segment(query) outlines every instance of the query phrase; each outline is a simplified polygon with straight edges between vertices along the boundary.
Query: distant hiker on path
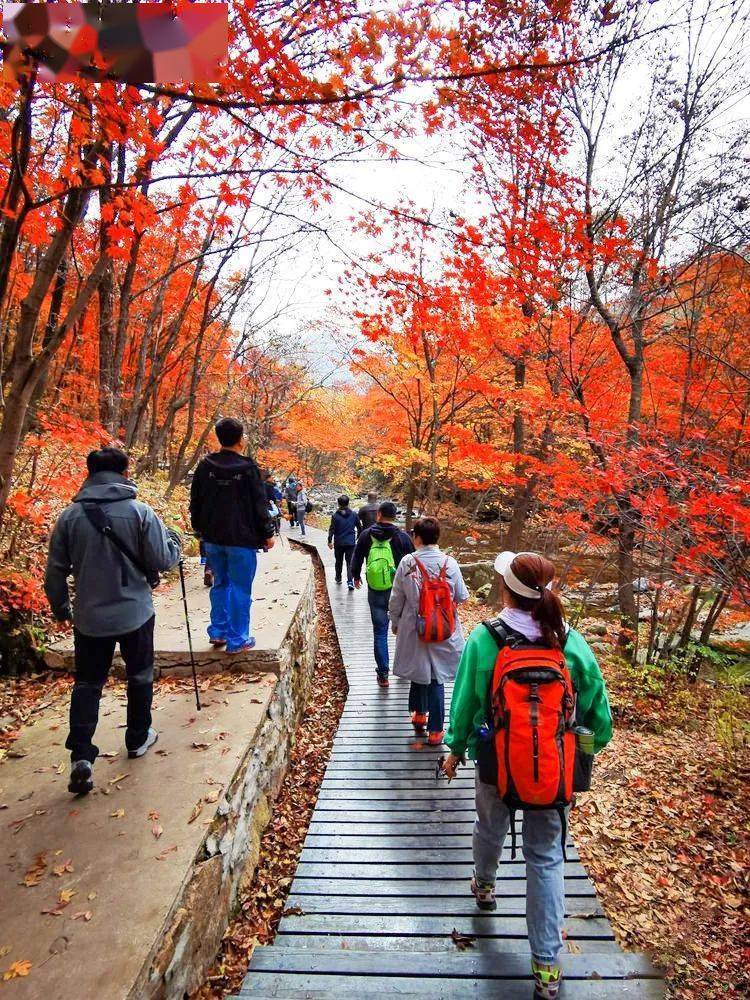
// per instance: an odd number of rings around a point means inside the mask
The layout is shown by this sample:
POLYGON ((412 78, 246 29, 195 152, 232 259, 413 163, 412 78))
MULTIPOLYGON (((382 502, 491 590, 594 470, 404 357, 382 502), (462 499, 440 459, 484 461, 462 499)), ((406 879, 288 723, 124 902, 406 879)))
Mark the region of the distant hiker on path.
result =
POLYGON ((294 527, 296 523, 297 482, 294 476, 289 476, 284 487, 284 498, 286 501, 290 527, 294 527))
POLYGON ((280 535, 281 526, 280 505, 282 498, 282 493, 277 484, 274 476, 272 472, 268 470, 265 480, 265 488, 268 505, 269 513, 274 524, 276 535, 280 535))
POLYGON ((548 588, 556 573, 552 562, 539 554, 506 552, 499 554, 494 566, 501 578, 503 609, 499 617, 474 629, 464 649, 452 697, 450 727, 445 740, 451 751, 442 768, 449 778, 466 755, 476 762, 476 818, 473 837, 474 874, 470 886, 480 910, 495 910, 495 876, 506 836, 510 828, 515 852, 514 811, 523 810, 522 849, 526 864, 527 884, 526 915, 536 999, 558 1000, 561 978, 558 957, 561 948, 565 908, 564 885, 564 847, 567 809, 574 791, 587 789, 594 754, 608 743, 613 732, 606 689, 597 661, 581 634, 565 625, 560 599, 548 588))
POLYGON ((301 531, 301 536, 305 537, 305 517, 308 512, 308 507, 311 506, 308 496, 301 481, 296 484, 296 519, 301 531))
POLYGON ((367 562, 366 577, 368 588, 368 600, 373 628, 377 683, 382 688, 389 687, 388 608, 393 582, 397 568, 404 556, 414 551, 414 546, 408 534, 394 524, 397 513, 396 505, 389 501, 385 501, 379 505, 376 524, 361 532, 355 548, 351 571, 356 589, 362 586, 361 574, 363 563, 367 562))
POLYGON ((367 503, 359 508, 358 512, 358 516, 362 531, 366 530, 376 523, 378 510, 378 492, 370 491, 367 495, 367 503))
POLYGON ((354 591, 354 584, 351 569, 353 555, 359 529, 359 519, 356 513, 349 507, 350 501, 348 495, 341 495, 338 499, 338 508, 331 519, 328 531, 328 542, 329 548, 334 550, 335 560, 335 582, 341 585, 343 564, 346 563, 347 584, 350 591, 354 591))
POLYGON ((207 565, 213 575, 213 585, 210 592, 211 612, 208 634, 211 644, 218 648, 225 647, 228 654, 240 653, 254 647, 256 641, 250 634, 252 588, 257 566, 257 549, 271 549, 274 543, 274 525, 269 513, 264 485, 256 463, 244 455, 244 433, 242 423, 232 418, 223 418, 216 423, 215 432, 222 449, 203 458, 196 468, 191 487, 190 512, 192 527, 205 543, 207 565))
POLYGON ((444 734, 444 684, 455 676, 465 641, 461 624, 456 613, 457 604, 468 599, 469 595, 457 561, 439 550, 440 524, 436 518, 425 517, 416 521, 413 531, 416 553, 404 557, 397 568, 389 603, 389 611, 393 633, 397 636, 393 664, 393 674, 410 680, 409 709, 415 730, 419 735, 428 729, 428 744, 441 745, 444 734))
POLYGON ((159 575, 177 564, 181 554, 181 535, 165 526, 149 506, 137 500, 137 486, 127 478, 128 456, 119 449, 107 447, 90 453, 87 458, 88 476, 71 505, 61 513, 51 534, 45 579, 45 591, 55 618, 74 623, 75 680, 70 705, 70 729, 65 745, 71 753, 72 768, 68 788, 73 794, 85 794, 93 788, 92 772, 99 750, 92 742, 97 725, 101 695, 118 642, 127 673, 127 725, 124 738, 130 758, 142 757, 159 736, 151 724, 154 655, 153 640, 155 616, 151 590, 159 575), (76 583, 72 609, 67 579, 72 574, 76 583))

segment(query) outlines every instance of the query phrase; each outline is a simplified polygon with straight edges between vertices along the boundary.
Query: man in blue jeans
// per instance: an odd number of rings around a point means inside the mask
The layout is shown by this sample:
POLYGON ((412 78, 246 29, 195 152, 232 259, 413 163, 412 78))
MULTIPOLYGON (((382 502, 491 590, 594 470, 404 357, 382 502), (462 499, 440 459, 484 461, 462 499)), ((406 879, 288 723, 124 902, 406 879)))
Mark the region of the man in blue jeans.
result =
POLYGON ((225 647, 228 654, 241 653, 255 647, 255 640, 250 634, 250 618, 253 582, 257 566, 257 549, 272 549, 274 542, 274 525, 269 513, 265 488, 257 464, 244 454, 244 432, 242 424, 233 418, 222 418, 214 429, 222 449, 201 460, 195 471, 191 488, 190 512, 193 529, 204 542, 207 564, 214 577, 210 594, 211 612, 208 634, 210 642, 217 648, 225 647))
MULTIPOLYGON (((414 545, 409 535, 394 524, 397 513, 396 505, 389 501, 384 501, 378 508, 376 523, 361 533, 356 545, 352 562, 351 571, 355 586, 358 590, 362 587, 361 573, 363 564, 370 554, 374 542, 388 541, 393 555, 394 572, 403 557, 414 551, 414 545)), ((368 600, 373 628, 377 683, 382 688, 389 687, 389 667, 388 634, 389 624, 388 607, 392 588, 374 590, 368 583, 368 600)))

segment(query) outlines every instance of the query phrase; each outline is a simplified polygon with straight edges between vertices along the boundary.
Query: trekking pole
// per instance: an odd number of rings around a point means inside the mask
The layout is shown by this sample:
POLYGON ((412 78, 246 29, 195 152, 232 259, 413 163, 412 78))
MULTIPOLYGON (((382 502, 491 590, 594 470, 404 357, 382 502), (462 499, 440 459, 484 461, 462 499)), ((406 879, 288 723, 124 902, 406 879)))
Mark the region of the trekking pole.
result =
POLYGON ((183 604, 192 672, 197 710, 201 711, 201 706, 197 681, 197 675, 190 628, 184 571, 184 564, 182 559, 179 560, 179 571, 183 604))

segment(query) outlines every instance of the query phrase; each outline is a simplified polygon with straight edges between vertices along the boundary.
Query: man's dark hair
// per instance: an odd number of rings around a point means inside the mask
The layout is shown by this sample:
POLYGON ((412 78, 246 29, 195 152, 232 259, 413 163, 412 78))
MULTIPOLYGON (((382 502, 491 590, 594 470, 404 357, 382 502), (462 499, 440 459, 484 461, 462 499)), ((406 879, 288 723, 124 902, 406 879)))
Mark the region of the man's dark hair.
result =
POLYGON ((423 545, 430 545, 437 544, 439 539, 441 530, 439 521, 435 518, 430 516, 426 516, 417 520, 414 525, 413 531, 414 535, 421 539, 423 545))
POLYGON ((243 436, 244 430, 242 423, 236 419, 227 417, 222 419, 217 422, 214 429, 219 442, 224 447, 232 447, 239 443, 243 436))
POLYGON ((127 471, 129 461, 128 455, 119 448, 111 447, 106 447, 89 452, 86 463, 89 476, 101 472, 113 472, 122 475, 127 471))
POLYGON ((275 483, 275 478, 274 474, 271 470, 267 470, 265 477, 265 480, 273 480, 275 483))
POLYGON ((367 498, 370 503, 376 503, 378 498, 378 493, 375 491, 371 491, 367 493, 367 498))
POLYGON ((384 501, 379 505, 378 512, 382 518, 389 521, 394 521, 397 515, 397 509, 395 504, 390 501, 384 501))
POLYGON ((342 508, 348 507, 351 499, 347 495, 343 494, 338 497, 338 506, 342 508))

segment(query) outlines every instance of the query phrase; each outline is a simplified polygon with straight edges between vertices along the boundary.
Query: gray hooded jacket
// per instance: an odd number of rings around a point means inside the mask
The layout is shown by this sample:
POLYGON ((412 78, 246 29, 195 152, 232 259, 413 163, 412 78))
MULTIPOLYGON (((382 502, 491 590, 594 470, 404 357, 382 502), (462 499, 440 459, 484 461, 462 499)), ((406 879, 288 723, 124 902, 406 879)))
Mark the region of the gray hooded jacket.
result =
MULTIPOLYGON (((80 633, 92 636, 117 636, 136 630, 153 616, 154 610, 150 585, 128 559, 123 557, 109 539, 99 533, 89 521, 81 503, 74 502, 62 512, 51 534, 45 580, 45 591, 53 613, 58 620, 72 619, 80 633), (72 574, 75 580, 75 598, 72 611, 67 579, 72 574), (123 565, 127 583, 123 587, 123 565)), ((181 554, 180 536, 166 527, 148 505, 136 500, 137 490, 133 482, 114 472, 100 472, 86 479, 75 500, 97 501, 111 522, 115 533, 138 555, 144 564, 158 572, 164 572, 177 564, 181 554)))

